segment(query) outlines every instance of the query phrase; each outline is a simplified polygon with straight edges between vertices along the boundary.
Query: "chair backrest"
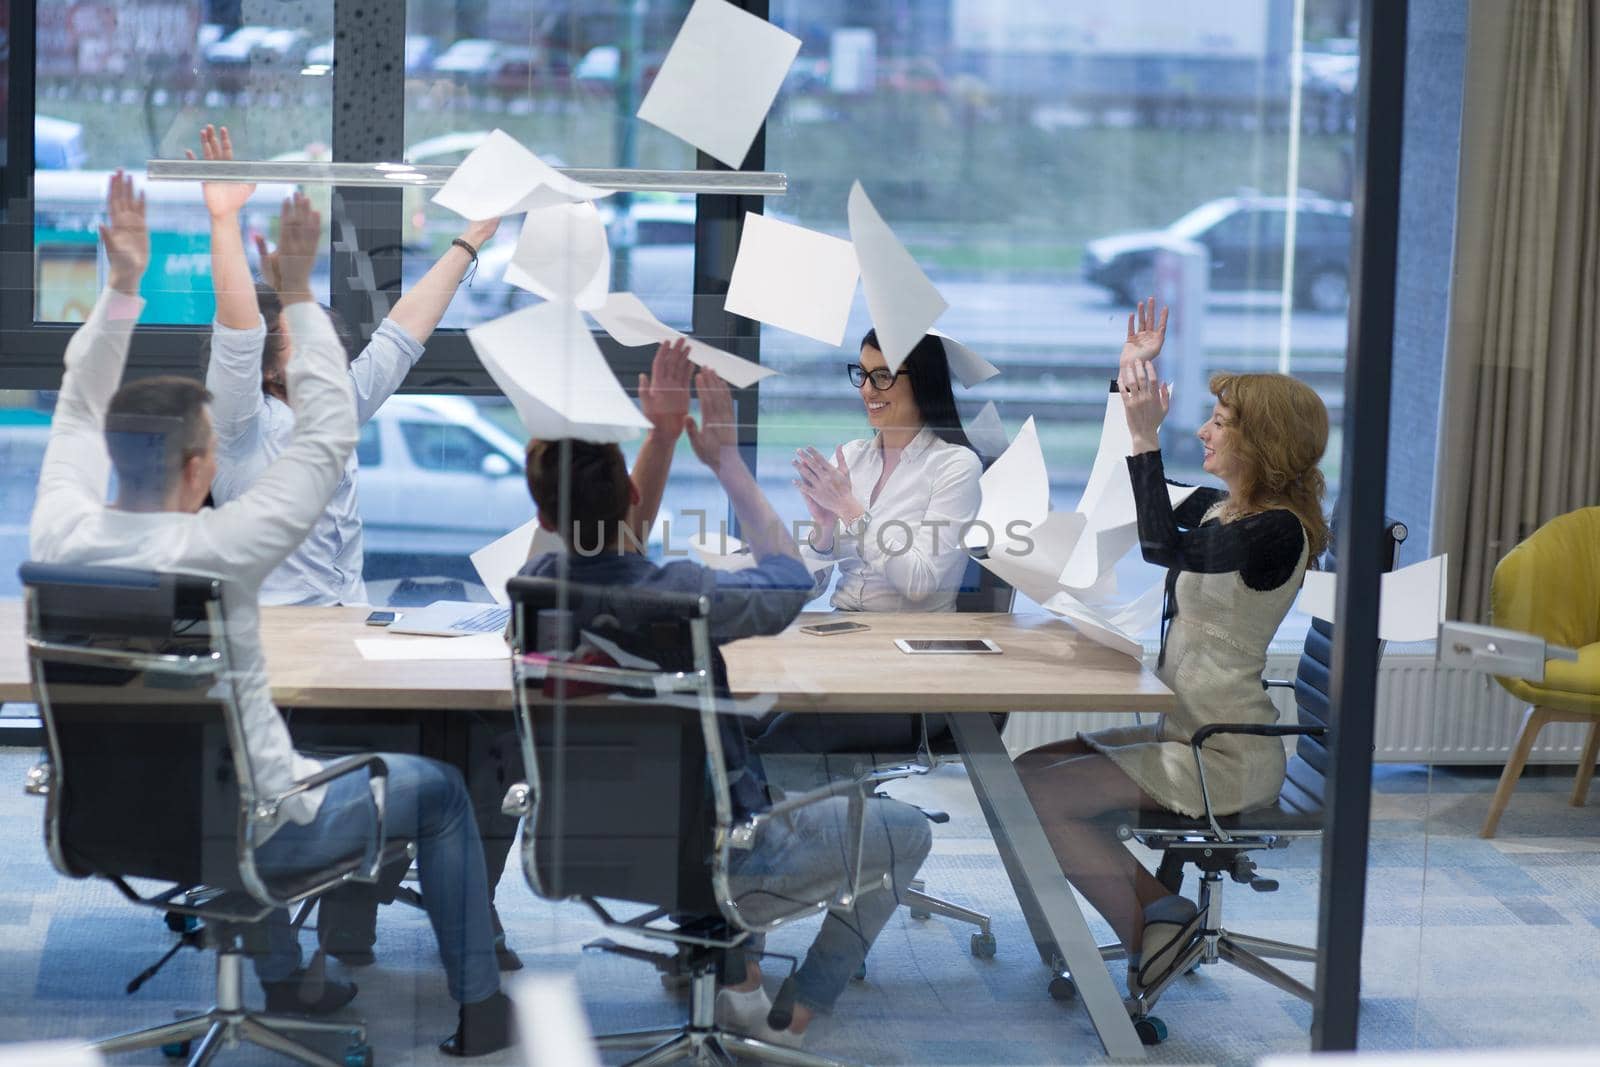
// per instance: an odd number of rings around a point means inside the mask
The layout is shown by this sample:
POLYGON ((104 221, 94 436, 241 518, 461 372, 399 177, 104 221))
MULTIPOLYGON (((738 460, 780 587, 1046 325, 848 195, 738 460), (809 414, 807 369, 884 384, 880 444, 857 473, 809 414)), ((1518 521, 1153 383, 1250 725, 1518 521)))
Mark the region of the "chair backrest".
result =
POLYGON ((1491 620, 1493 625, 1536 634, 1553 644, 1578 648, 1600 641, 1600 506, 1579 509, 1550 519, 1505 555, 1495 567, 1491 584, 1491 620))
POLYGON ((973 557, 968 560, 956 598, 955 609, 958 613, 1008 613, 1012 611, 1015 595, 1014 588, 973 557))
POLYGON ((242 806, 232 760, 231 686, 220 684, 229 670, 221 626, 220 583, 214 578, 113 568, 29 564, 22 566, 29 667, 49 747, 50 769, 46 816, 46 841, 54 865, 67 876, 146 877, 184 884, 239 888, 238 844, 242 806))
MULTIPOLYGON (((1330 726, 1330 686, 1333 626, 1324 620, 1313 618, 1297 668, 1294 689, 1299 725, 1326 728, 1330 726)), ((1326 733, 1319 737, 1302 735, 1298 740, 1295 754, 1288 762, 1284 784, 1280 793, 1280 803, 1291 810, 1307 813, 1321 812, 1324 803, 1326 775, 1330 766, 1329 749, 1331 737, 1326 733)), ((1409 534, 1403 523, 1386 518, 1381 535, 1383 539, 1381 560, 1385 571, 1394 570, 1399 546, 1409 534)), ((1324 557, 1324 568, 1332 570, 1336 552, 1331 543, 1324 557)))
POLYGON ((534 805, 523 834, 524 871, 536 893, 550 898, 608 898, 654 905, 675 914, 717 915, 718 905, 712 877, 719 828, 725 832, 732 818, 716 712, 716 669, 707 629, 708 599, 697 594, 677 594, 531 578, 513 578, 507 586, 513 609, 513 675, 519 712, 518 727, 534 805), (537 645, 539 611, 569 611, 573 635, 585 629, 658 666, 602 667, 545 659, 537 645))

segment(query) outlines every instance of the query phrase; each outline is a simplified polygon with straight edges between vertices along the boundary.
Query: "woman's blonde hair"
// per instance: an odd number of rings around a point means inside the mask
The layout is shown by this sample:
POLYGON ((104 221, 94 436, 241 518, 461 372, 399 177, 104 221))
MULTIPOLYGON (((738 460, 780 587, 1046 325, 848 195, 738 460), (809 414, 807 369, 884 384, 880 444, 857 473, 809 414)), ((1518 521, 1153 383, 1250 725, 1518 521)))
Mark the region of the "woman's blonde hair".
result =
POLYGON ((1276 373, 1240 374, 1221 372, 1212 375, 1208 388, 1226 410, 1235 431, 1234 444, 1243 466, 1236 494, 1226 507, 1235 516, 1254 513, 1276 506, 1293 511, 1305 529, 1313 563, 1328 544, 1328 528, 1321 506, 1326 484, 1318 466, 1327 445, 1329 424, 1326 406, 1313 389, 1295 378, 1276 373))

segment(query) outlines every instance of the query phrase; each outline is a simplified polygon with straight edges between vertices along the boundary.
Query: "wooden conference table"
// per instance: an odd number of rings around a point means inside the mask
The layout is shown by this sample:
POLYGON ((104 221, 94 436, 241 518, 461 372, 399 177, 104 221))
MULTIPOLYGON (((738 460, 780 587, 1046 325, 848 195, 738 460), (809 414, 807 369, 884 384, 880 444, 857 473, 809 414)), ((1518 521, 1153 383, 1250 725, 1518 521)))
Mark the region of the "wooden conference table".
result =
MULTIPOLYGON (((1058 620, 1043 614, 884 614, 871 616, 868 631, 823 637, 801 634, 798 625, 837 618, 836 614, 806 615, 779 636, 738 641, 722 649, 736 696, 772 695, 778 710, 870 713, 891 711, 948 713, 953 735, 1042 959, 1051 969, 1071 975, 1109 1056, 1142 1060, 1144 1053, 1084 918, 1056 862, 989 712, 1164 711, 1174 706, 1174 696, 1156 677, 1122 654, 1092 643, 1058 620), (1001 646, 1002 655, 905 656, 894 645, 895 638, 985 636, 1001 646)), ((385 713, 420 715, 447 732, 454 714, 511 711, 509 663, 500 660, 364 660, 354 645, 354 639, 415 640, 364 627, 365 608, 275 608, 263 610, 262 632, 274 696, 279 705, 345 721, 381 722, 385 713)), ((0 603, 0 701, 30 701, 19 602, 0 603)))

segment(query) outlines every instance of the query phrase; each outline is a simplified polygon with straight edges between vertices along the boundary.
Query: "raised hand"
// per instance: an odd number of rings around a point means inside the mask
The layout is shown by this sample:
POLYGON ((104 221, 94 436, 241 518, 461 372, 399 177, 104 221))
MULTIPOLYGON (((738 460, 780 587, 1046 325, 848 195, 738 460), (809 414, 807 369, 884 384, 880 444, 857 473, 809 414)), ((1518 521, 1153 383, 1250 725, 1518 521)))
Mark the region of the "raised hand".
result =
POLYGON ((826 528, 830 528, 835 517, 854 522, 866 509, 855 497, 848 467, 843 457, 842 448, 837 449, 832 464, 815 448, 808 447, 797 451, 793 464, 798 475, 795 483, 805 499, 814 519, 826 528))
POLYGON ((267 241, 263 235, 256 233, 254 239, 256 246, 263 280, 276 291, 282 291, 282 274, 277 253, 270 250, 267 241))
POLYGON ((1147 301, 1141 301, 1136 308, 1136 312, 1129 315, 1127 336, 1119 358, 1118 386, 1128 386, 1134 384, 1133 368, 1138 364, 1151 362, 1159 355, 1165 340, 1169 308, 1162 307, 1157 321, 1155 297, 1151 296, 1147 301))
POLYGON ((1153 369, 1147 363, 1140 361, 1133 366, 1130 382, 1120 383, 1126 420, 1129 428, 1133 455, 1159 449, 1159 429, 1170 408, 1170 386, 1156 379, 1153 369))
MULTIPOLYGON (((211 218, 216 219, 238 214, 255 190, 254 183, 228 182, 202 182, 203 199, 211 218)), ((231 139, 227 127, 216 128, 209 124, 201 130, 201 146, 204 159, 210 161, 232 161, 234 157, 231 139)), ((185 150, 185 156, 191 160, 196 158, 193 150, 185 150)))
POLYGON ((276 255, 280 294, 286 304, 295 300, 310 300, 309 279, 316 257, 321 236, 321 217, 303 193, 296 193, 292 198, 284 200, 280 217, 278 251, 276 255))
POLYGON ((710 369, 701 369, 694 374, 695 389, 700 401, 700 421, 698 426, 692 418, 686 418, 684 425, 689 437, 691 446, 699 459, 712 471, 720 475, 724 464, 731 463, 742 467, 737 455, 737 426, 731 391, 725 382, 710 369))
POLYGON ((501 218, 497 217, 492 219, 472 222, 466 230, 462 233, 461 238, 473 247, 481 252, 484 245, 493 237, 501 222, 501 218))
POLYGON ((108 223, 99 226, 99 236, 107 254, 109 283, 112 289, 131 295, 137 295, 143 275, 149 263, 150 253, 149 235, 146 223, 145 197, 142 193, 135 196, 132 178, 119 169, 110 179, 108 189, 108 223))
POLYGON ((638 388, 639 403, 642 413, 650 420, 655 431, 675 440, 688 419, 690 380, 695 368, 688 358, 689 345, 687 339, 681 337, 673 341, 662 343, 656 350, 649 375, 640 373, 638 388))

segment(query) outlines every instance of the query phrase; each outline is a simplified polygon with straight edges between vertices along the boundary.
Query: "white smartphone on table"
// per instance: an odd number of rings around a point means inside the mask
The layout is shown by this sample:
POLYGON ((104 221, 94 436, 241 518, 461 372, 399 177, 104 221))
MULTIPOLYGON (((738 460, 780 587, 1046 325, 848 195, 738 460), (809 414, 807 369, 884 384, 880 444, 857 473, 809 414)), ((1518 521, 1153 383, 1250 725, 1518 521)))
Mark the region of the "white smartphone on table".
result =
POLYGON ((903 653, 915 655, 924 654, 1001 654, 1003 650, 990 639, 922 638, 896 639, 895 644, 903 653))

